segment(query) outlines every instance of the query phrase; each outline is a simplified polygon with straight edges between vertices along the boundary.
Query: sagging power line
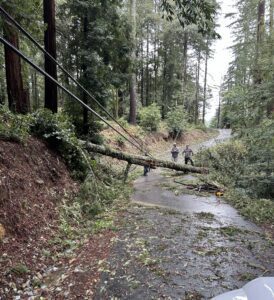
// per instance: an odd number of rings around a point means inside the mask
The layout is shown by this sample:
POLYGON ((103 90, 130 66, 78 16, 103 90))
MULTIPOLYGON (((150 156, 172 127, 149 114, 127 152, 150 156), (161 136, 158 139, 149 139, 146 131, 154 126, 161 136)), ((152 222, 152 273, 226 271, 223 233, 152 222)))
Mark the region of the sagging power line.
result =
MULTIPOLYGON (((145 143, 141 141, 139 142, 124 126, 113 117, 97 99, 88 91, 76 80, 74 78, 61 64, 36 41, 32 36, 32 35, 27 32, 9 13, 0 6, 0 13, 8 20, 18 29, 33 43, 37 46, 40 51, 41 51, 57 65, 75 84, 99 106, 108 117, 112 120, 133 140, 135 145, 138 149, 142 148, 141 152, 145 153, 148 153, 150 157, 151 155, 147 152, 149 151, 145 151, 144 152, 143 147, 147 145, 145 143)), ((114 130, 118 133, 119 133, 118 130, 114 130)), ((131 144, 133 144, 132 141, 131 144)))

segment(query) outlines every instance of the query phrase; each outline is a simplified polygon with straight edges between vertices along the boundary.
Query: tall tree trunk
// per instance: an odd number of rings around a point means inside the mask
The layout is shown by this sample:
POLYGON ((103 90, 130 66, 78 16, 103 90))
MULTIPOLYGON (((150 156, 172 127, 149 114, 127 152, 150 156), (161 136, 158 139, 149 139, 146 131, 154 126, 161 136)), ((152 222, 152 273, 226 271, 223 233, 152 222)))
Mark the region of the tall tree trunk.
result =
POLYGON ((167 95, 166 97, 167 92, 166 87, 166 80, 167 66, 166 68, 167 60, 167 55, 166 50, 165 48, 164 54, 163 71, 163 89, 162 102, 161 115, 162 119, 165 119, 166 115, 166 101, 167 95))
POLYGON ((136 123, 136 112, 137 108, 136 91, 136 74, 135 70, 136 52, 136 0, 130 0, 130 13, 132 28, 132 34, 131 32, 133 45, 132 49, 131 58, 133 64, 133 68, 131 72, 130 79, 130 106, 129 119, 129 123, 133 124, 134 126, 136 123))
MULTIPOLYGON (((269 31, 271 40, 273 40, 274 26, 273 22, 274 6, 274 0, 270 0, 269 11, 270 18, 269 19, 269 31)), ((273 48, 273 44, 271 47, 273 48)))
MULTIPOLYGON (((83 134, 88 134, 89 129, 88 110, 86 107, 83 107, 83 134)), ((88 37, 88 18, 86 14, 83 19, 83 40, 86 41, 88 37)), ((86 83, 88 78, 87 73, 87 68, 86 59, 84 55, 83 54, 82 61, 82 69, 84 81, 85 85, 86 83)), ((82 96, 83 98, 83 102, 86 104, 88 104, 88 98, 86 93, 84 91, 82 96)))
POLYGON ((217 128, 221 128, 221 91, 219 91, 219 100, 218 98, 219 102, 218 104, 217 119, 217 128))
POLYGON ((256 56, 254 80, 255 85, 256 84, 260 84, 262 81, 262 71, 260 66, 260 62, 262 51, 262 46, 264 38, 265 30, 265 0, 259 0, 258 6, 257 9, 258 14, 257 21, 257 33, 256 52, 256 56))
MULTIPOLYGON (((3 71, 3 73, 1 70, 0 79, 0 105, 4 105, 6 101, 6 97, 5 84, 4 75, 5 77, 4 73, 4 65, 2 69, 3 71)), ((2 61, 1 64, 2 66, 2 61)))
POLYGON ((124 95, 123 90, 122 92, 119 88, 118 93, 119 103, 119 107, 118 116, 121 117, 124 115, 124 95))
MULTIPOLYGON (((50 53, 52 57, 56 59, 57 55, 56 54, 56 35, 55 12, 55 0, 43 0, 44 14, 44 22, 46 26, 46 30, 44 36, 44 41, 45 49, 50 53)), ((49 108, 52 112, 56 113, 58 109, 57 98, 57 85, 45 77, 45 108, 49 108)), ((57 67, 55 63, 49 58, 45 54, 45 71, 55 79, 57 80, 57 67)))
POLYGON ((183 62, 182 79, 182 93, 183 107, 184 105, 187 110, 186 103, 186 94, 187 76, 187 69, 188 51, 188 35, 185 31, 184 35, 183 52, 183 62))
POLYGON ((207 89, 207 82, 208 64, 209 48, 209 40, 207 37, 206 49, 205 66, 204 83, 203 107, 202 118, 203 124, 205 124, 206 105, 207 89))
MULTIPOLYGON (((274 0, 270 0, 269 11, 269 16, 270 14, 269 21, 269 42, 270 46, 269 55, 269 62, 272 69, 273 71, 274 67, 273 47, 274 43, 274 24, 273 20, 274 8, 274 0)), ((273 92, 269 103, 267 106, 267 116, 271 118, 274 113, 274 97, 273 92)))
POLYGON ((147 20, 146 33, 146 65, 146 105, 148 106, 150 103, 149 86, 149 24, 147 20))
POLYGON ((200 66, 201 56, 201 52, 199 49, 198 54, 198 59, 196 69, 196 85, 195 102, 194 119, 195 124, 197 124, 199 116, 199 91, 200 85, 199 86, 200 77, 200 66))
MULTIPOLYGON (((158 48, 157 50, 158 42, 157 44, 158 38, 158 31, 159 33, 157 21, 154 26, 155 26, 154 44, 154 80, 154 100, 157 104, 157 86, 158 68, 158 48)), ((156 16, 158 13, 158 5, 157 1, 154 1, 154 10, 156 16)))
POLYGON ((31 75, 32 89, 32 97, 33 105, 33 109, 36 110, 39 108, 39 99, 37 83, 37 75, 36 71, 33 71, 31 75))
MULTIPOLYGON (((28 113, 30 109, 29 96, 29 91, 26 89, 24 89, 21 62, 19 56, 5 45, 5 56, 6 76, 6 80, 8 97, 9 109, 14 112, 23 114, 28 113)), ((4 37, 15 47, 19 49, 19 39, 17 31, 9 24, 5 23, 4 26, 4 37)))
POLYGON ((145 106, 144 89, 144 59, 143 44, 142 29, 141 31, 141 100, 142 106, 145 106))

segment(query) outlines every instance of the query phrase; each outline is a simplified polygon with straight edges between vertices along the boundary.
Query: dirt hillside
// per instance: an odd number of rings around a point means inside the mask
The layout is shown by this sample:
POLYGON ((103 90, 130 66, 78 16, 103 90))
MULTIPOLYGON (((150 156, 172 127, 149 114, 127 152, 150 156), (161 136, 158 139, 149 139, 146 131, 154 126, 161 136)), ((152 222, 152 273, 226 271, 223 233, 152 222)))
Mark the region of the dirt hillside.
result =
POLYGON ((68 171, 63 161, 42 142, 31 137, 25 144, 0 141, 0 220, 2 236, 0 243, 0 274, 5 276, 0 276, 0 286, 2 280, 10 276, 10 270, 15 270, 23 272, 23 270, 17 270, 22 264, 28 268, 34 266, 38 269, 42 267, 39 262, 39 254, 57 229, 58 225, 58 219, 57 206, 60 200, 67 193, 76 192, 78 184, 71 179, 68 171))

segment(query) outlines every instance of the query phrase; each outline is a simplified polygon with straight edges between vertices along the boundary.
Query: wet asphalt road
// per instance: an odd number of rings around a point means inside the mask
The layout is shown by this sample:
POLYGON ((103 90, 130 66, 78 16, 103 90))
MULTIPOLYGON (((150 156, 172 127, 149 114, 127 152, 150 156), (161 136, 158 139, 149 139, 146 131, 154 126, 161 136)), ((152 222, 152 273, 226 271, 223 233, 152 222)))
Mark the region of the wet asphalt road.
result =
MULTIPOLYGON (((200 213, 198 212, 212 213, 219 222, 224 225, 232 225, 247 229, 259 230, 259 228, 249 221, 244 220, 233 207, 214 195, 202 196, 185 194, 175 195, 173 191, 166 190, 163 186, 172 185, 174 179, 166 174, 163 174, 161 169, 152 170, 147 177, 139 177, 134 183, 134 189, 135 191, 132 198, 133 202, 149 206, 157 206, 177 210, 183 213, 200 213)), ((217 137, 196 145, 191 145, 191 147, 195 153, 202 149, 211 147, 227 140, 231 137, 231 131, 226 129, 221 129, 217 137)), ((196 180, 192 175, 180 176, 180 180, 196 180)), ((170 159, 170 152, 168 151, 161 156, 166 159, 170 159)), ((180 161, 182 164, 183 159, 181 154, 180 157, 180 161)))
MULTIPOLYGON (((163 299, 170 300, 208 300, 215 296, 234 289, 240 288, 249 281, 260 276, 274 276, 274 243, 267 238, 257 226, 241 217, 233 207, 213 195, 187 194, 186 192, 178 193, 174 189, 174 172, 158 169, 150 172, 148 177, 140 177, 134 183, 135 190, 131 203, 120 217, 116 228, 117 232, 110 257, 102 263, 102 273, 95 298, 96 300, 109 299, 138 300, 163 299)), ((217 138, 198 145, 190 145, 195 152, 202 147, 209 147, 230 138, 230 131, 222 130, 217 138)), ((194 180, 193 175, 183 175, 180 180, 194 180)), ((171 158, 168 150, 161 158, 171 158)))

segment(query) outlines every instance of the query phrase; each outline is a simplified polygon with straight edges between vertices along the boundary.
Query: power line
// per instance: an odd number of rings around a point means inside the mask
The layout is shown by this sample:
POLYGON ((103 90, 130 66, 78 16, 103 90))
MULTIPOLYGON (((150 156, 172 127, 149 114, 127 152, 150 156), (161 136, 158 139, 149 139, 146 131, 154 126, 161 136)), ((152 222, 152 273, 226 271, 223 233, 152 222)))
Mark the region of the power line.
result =
POLYGON ((102 117, 95 111, 86 104, 83 101, 62 85, 55 79, 42 69, 34 63, 19 50, 1 36, 0 37, 0 42, 4 44, 4 45, 8 47, 18 55, 29 64, 40 73, 49 79, 53 82, 61 89, 65 92, 75 100, 79 102, 80 104, 86 108, 101 120, 127 141, 135 147, 142 152, 144 152, 144 150, 139 146, 138 146, 121 133, 107 121, 102 117))
MULTIPOLYGON (((115 119, 93 95, 89 92, 76 80, 74 78, 58 61, 39 44, 17 21, 7 12, 0 6, 0 11, 2 15, 16 26, 23 34, 27 36, 27 38, 35 44, 39 49, 41 51, 55 63, 72 81, 79 87, 103 110, 105 114, 109 117, 127 134, 137 143, 138 147, 140 146, 142 147, 147 145, 141 141, 141 145, 135 138, 126 128, 124 128, 122 124, 115 119)), ((144 152, 143 149, 142 152, 144 152)))

